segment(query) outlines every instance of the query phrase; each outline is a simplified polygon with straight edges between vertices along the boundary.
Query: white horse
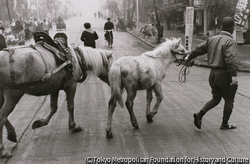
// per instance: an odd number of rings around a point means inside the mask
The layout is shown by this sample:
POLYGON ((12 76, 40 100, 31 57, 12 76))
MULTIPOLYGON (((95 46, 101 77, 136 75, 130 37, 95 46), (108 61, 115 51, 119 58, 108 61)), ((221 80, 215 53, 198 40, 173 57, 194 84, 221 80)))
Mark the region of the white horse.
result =
POLYGON ((171 38, 173 39, 168 39, 161 45, 152 51, 146 52, 139 56, 128 56, 122 57, 115 61, 111 67, 109 71, 109 79, 111 90, 111 97, 109 101, 108 110, 108 120, 106 130, 106 136, 109 138, 113 136, 111 131, 112 117, 114 111, 116 106, 116 102, 123 106, 122 96, 122 92, 124 88, 127 92, 126 106, 130 115, 130 119, 132 124, 134 128, 138 128, 138 123, 133 111, 134 99, 135 99, 137 90, 146 90, 147 94, 146 116, 148 123, 153 121, 153 117, 158 111, 159 106, 163 98, 162 89, 162 80, 166 77, 165 72, 168 67, 176 60, 180 60, 184 58, 187 53, 186 49, 181 45, 181 39, 171 38), (154 91, 156 95, 157 101, 154 107, 152 112, 150 112, 150 104, 152 100, 152 91, 154 91))

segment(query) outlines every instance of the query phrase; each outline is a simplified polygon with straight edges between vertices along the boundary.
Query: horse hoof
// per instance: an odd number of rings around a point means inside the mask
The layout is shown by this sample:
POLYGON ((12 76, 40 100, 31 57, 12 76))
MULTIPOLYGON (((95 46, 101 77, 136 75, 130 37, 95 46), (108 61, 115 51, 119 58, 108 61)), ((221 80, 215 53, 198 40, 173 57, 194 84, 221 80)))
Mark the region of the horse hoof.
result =
POLYGON ((110 131, 106 131, 106 137, 108 138, 112 138, 113 136, 112 132, 110 131))
POLYGON ((7 137, 8 139, 9 140, 13 142, 17 142, 17 138, 16 134, 11 134, 9 133, 7 137))
POLYGON ((32 125, 32 129, 35 129, 41 127, 45 125, 47 125, 47 124, 40 120, 35 121, 32 125))
POLYGON ((1 158, 11 158, 12 156, 12 154, 10 152, 6 152, 1 154, 1 158))
POLYGON ((132 125, 135 129, 139 129, 138 123, 132 123, 132 125))
POLYGON ((153 117, 151 115, 147 115, 146 118, 147 118, 147 122, 153 122, 153 118, 152 120, 153 117))
POLYGON ((83 128, 79 126, 75 126, 77 127, 74 127, 72 132, 78 132, 83 131, 83 128))

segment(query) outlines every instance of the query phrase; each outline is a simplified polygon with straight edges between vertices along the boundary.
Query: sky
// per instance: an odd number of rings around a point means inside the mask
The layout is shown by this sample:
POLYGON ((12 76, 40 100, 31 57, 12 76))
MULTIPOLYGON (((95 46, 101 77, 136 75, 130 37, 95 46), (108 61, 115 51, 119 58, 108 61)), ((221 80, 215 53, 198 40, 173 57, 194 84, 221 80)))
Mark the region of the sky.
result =
POLYGON ((101 6, 105 1, 106 0, 71 0, 74 4, 76 10, 83 13, 91 13, 93 14, 95 12, 99 11, 99 10, 101 6))

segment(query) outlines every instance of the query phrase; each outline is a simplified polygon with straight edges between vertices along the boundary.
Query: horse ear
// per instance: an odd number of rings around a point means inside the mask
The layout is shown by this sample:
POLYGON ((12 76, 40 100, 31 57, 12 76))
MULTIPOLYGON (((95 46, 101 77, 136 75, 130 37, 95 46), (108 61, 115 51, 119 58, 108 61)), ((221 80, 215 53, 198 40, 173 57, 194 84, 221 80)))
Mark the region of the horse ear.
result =
POLYGON ((108 60, 110 57, 112 57, 112 56, 114 52, 113 51, 109 51, 107 55, 108 60))
POLYGON ((181 43, 181 38, 179 38, 178 41, 178 45, 182 44, 181 43))

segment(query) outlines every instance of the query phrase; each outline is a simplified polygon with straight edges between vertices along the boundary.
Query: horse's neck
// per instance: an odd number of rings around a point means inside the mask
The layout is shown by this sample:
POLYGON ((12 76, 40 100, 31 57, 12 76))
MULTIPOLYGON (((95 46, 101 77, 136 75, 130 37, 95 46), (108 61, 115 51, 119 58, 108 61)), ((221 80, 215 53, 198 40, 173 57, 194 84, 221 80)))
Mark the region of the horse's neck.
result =
POLYGON ((172 53, 162 54, 160 52, 156 54, 157 61, 160 63, 165 70, 174 62, 174 60, 171 54, 172 53))

